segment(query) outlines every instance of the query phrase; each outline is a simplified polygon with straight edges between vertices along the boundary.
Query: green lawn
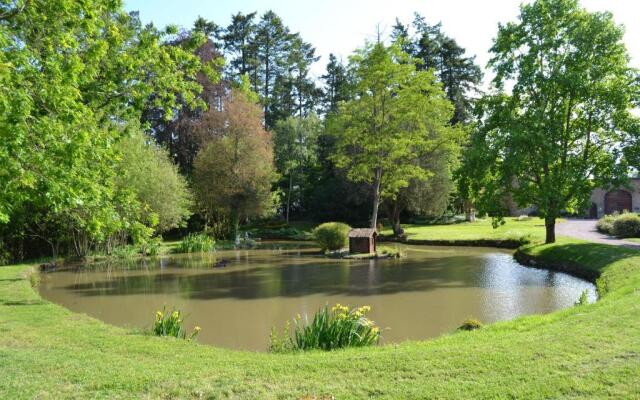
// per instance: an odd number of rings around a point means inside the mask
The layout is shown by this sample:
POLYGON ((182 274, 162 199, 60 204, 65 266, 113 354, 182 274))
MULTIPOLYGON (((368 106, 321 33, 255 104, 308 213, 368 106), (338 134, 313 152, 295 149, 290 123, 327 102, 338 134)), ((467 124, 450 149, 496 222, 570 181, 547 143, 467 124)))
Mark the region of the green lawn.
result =
MULTIPOLYGON (((532 241, 543 241, 545 233, 544 222, 541 218, 532 217, 525 220, 518 220, 518 218, 505 218, 505 223, 494 229, 490 218, 480 219, 472 223, 467 222, 445 225, 403 225, 405 232, 409 239, 422 240, 465 240, 469 241, 476 240, 519 240, 523 237, 527 237, 532 241)), ((388 228, 382 231, 382 234, 388 235, 392 234, 391 228, 388 228)))
POLYGON ((494 324, 474 332, 456 333, 433 340, 362 349, 278 355, 233 351, 167 338, 144 336, 77 314, 43 300, 32 288, 28 276, 30 265, 0 267, 0 399, 117 398, 250 398, 273 399, 310 398, 493 398, 639 398, 640 391, 640 251, 562 239, 558 244, 526 247, 525 251, 544 260, 575 260, 601 272, 607 291, 597 303, 573 308, 546 315, 523 317, 514 321, 494 324))

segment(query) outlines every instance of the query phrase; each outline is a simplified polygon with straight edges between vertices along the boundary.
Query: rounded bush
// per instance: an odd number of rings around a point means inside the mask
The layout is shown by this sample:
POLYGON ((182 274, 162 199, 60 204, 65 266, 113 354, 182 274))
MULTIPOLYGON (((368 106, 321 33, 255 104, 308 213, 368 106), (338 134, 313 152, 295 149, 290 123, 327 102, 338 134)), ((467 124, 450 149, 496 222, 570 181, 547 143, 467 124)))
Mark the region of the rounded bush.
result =
POLYGON ((316 227, 313 231, 313 236, 315 240, 320 246, 323 251, 330 250, 338 250, 347 246, 348 242, 348 234, 351 229, 349 225, 337 222, 327 222, 316 227))
POLYGON ((617 216, 613 215, 605 215, 597 221, 596 225, 596 229, 601 233, 608 234, 613 234, 613 223, 615 220, 617 216))
POLYGON ((469 331, 480 329, 482 327, 482 323, 479 321, 475 319, 468 319, 463 322, 463 323, 458 329, 458 330, 469 331))
POLYGON ((613 225, 613 235, 624 238, 627 237, 640 237, 640 218, 637 214, 631 213, 627 213, 619 216, 614 220, 613 225))

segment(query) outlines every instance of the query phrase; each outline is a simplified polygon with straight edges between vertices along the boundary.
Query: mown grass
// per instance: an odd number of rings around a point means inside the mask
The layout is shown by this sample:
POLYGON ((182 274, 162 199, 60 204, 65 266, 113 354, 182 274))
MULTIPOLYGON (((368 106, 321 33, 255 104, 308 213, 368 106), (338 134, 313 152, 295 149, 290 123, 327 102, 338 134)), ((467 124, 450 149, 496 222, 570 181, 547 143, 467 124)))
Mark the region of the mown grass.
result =
MULTIPOLYGON (((518 218, 505 218, 505 223, 494 229, 490 218, 480 219, 473 223, 465 222, 446 225, 402 225, 405 231, 405 235, 410 239, 419 240, 455 240, 462 241, 485 240, 519 240, 524 237, 533 242, 543 241, 545 233, 544 220, 536 217, 532 217, 524 220, 518 220, 518 218)), ((384 229, 381 234, 388 235, 392 234, 391 229, 384 229)))
POLYGON ((536 315, 486 326, 474 332, 456 332, 434 340, 335 351, 288 354, 254 353, 221 349, 182 340, 141 335, 77 314, 43 300, 32 288, 28 277, 29 265, 0 267, 0 398, 14 399, 113 398, 246 398, 250 399, 329 398, 519 398, 640 398, 640 251, 564 239, 553 245, 529 246, 523 250, 544 260, 562 258, 579 262, 600 272, 607 283, 607 293, 596 303, 572 308, 546 315, 536 315))

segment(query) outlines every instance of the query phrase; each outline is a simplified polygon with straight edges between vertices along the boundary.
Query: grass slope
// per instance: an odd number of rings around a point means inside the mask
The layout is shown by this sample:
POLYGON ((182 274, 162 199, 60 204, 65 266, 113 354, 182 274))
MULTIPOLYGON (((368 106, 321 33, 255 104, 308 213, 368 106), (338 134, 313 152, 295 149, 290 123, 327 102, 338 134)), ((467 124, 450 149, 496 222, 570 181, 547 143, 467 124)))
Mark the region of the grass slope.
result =
POLYGON ((41 299, 31 286, 27 274, 32 267, 24 265, 0 267, 0 398, 14 399, 27 398, 51 399, 72 398, 259 398, 263 399, 318 398, 503 398, 640 398, 640 252, 584 242, 564 240, 554 245, 531 246, 523 250, 544 260, 563 258, 579 261, 601 272, 608 291, 597 303, 540 316, 531 316, 488 326, 478 331, 457 333, 434 340, 362 349, 278 355, 231 351, 168 338, 142 336, 69 311, 41 299))

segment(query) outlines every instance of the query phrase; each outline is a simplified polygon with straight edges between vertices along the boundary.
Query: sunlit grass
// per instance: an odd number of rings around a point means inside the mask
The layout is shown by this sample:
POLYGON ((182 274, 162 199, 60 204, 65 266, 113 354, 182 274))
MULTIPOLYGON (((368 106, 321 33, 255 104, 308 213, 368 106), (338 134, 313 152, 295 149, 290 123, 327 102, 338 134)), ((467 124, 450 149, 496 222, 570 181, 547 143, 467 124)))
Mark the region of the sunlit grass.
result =
MULTIPOLYGON (((476 222, 466 222, 444 225, 402 225, 405 231, 405 235, 410 239, 421 240, 465 240, 469 241, 474 240, 520 240, 525 237, 528 241, 535 242, 543 241, 545 234, 544 220, 536 217, 521 220, 509 217, 504 219, 504 223, 495 228, 493 227, 491 218, 478 219, 476 222)), ((388 228, 382 231, 382 234, 387 235, 393 234, 392 230, 388 228)), ((559 224, 563 220, 558 220, 559 224)))
MULTIPOLYGON (((0 398, 14 399, 119 398, 250 398, 272 399, 293 398, 370 398, 637 398, 640 372, 640 328, 638 292, 640 285, 640 251, 573 240, 562 239, 557 244, 529 246, 523 250, 541 260, 572 261, 601 273, 608 291, 596 302, 544 315, 534 315, 485 326, 474 332, 452 333, 433 340, 330 351, 295 352, 291 354, 263 354, 222 349, 181 340, 166 340, 109 325, 85 315, 76 314, 43 300, 31 286, 28 272, 32 266, 20 265, 0 268, 0 398)), ((268 328, 259 332, 267 340, 268 328)))

